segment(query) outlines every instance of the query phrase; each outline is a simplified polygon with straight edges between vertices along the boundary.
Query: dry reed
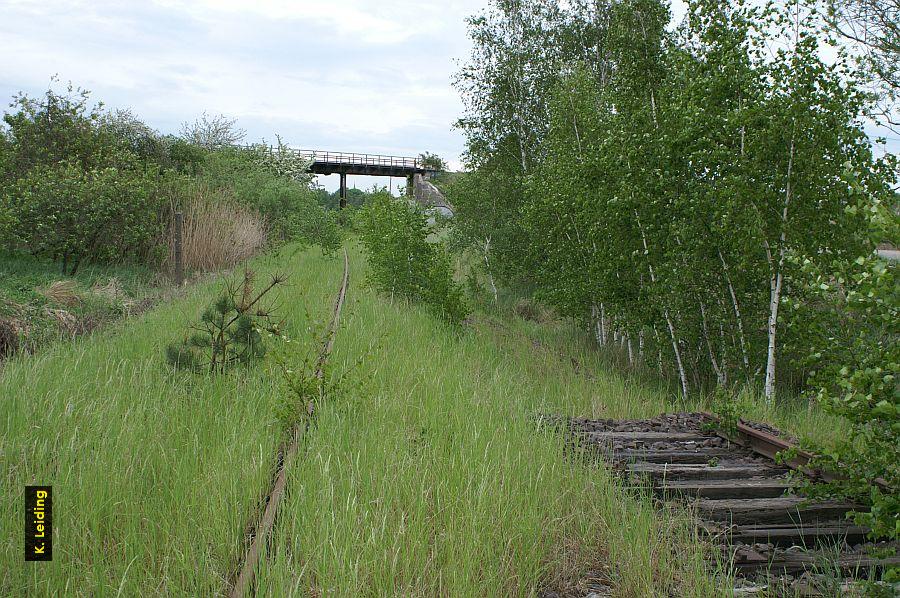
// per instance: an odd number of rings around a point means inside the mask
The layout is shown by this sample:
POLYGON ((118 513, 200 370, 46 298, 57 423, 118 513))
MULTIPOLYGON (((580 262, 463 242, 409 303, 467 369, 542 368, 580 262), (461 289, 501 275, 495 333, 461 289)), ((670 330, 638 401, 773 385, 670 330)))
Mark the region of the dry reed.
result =
POLYGON ((228 191, 212 189, 205 185, 195 185, 186 189, 176 201, 172 201, 168 216, 169 221, 163 242, 168 251, 162 266, 169 271, 174 270, 174 214, 179 209, 183 214, 183 231, 182 252, 185 271, 213 271, 234 266, 252 256, 264 246, 267 238, 267 227, 263 217, 242 205, 228 191))
POLYGON ((76 281, 72 280, 56 281, 43 288, 35 289, 42 295, 51 302, 61 305, 68 306, 76 305, 81 302, 81 298, 78 294, 76 281))

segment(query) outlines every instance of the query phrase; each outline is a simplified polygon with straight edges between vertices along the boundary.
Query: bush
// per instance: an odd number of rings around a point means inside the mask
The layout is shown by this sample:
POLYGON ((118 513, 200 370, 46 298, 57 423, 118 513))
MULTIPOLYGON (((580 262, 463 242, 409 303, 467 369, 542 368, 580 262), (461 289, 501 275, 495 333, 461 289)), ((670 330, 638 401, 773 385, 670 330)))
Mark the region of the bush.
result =
MULTIPOLYGON (((840 496, 871 507, 870 511, 853 514, 857 522, 870 528, 874 536, 900 539, 900 391, 900 303, 898 297, 897 265, 871 253, 854 259, 836 258, 825 267, 809 259, 798 260, 805 282, 805 296, 788 303, 793 317, 792 325, 807 341, 809 349, 804 365, 810 373, 809 384, 813 396, 826 411, 846 419, 850 425, 847 437, 839 439, 833 448, 811 446, 819 455, 813 462, 814 466, 837 474, 837 479, 823 485, 806 485, 806 490, 814 496, 840 496)), ((847 209, 863 212, 869 224, 869 247, 882 240, 897 240, 900 226, 894 210, 855 186, 860 203, 847 209)))
POLYGON ((15 96, 11 105, 16 111, 4 115, 3 119, 9 128, 9 143, 6 173, 8 180, 13 181, 24 176, 35 166, 47 166, 68 162, 79 165, 84 171, 113 164, 122 156, 115 140, 108 130, 98 126, 102 116, 101 105, 90 105, 90 95, 87 91, 75 88, 70 84, 64 93, 58 93, 51 88, 40 98, 32 98, 23 93, 15 96))
POLYGON ((168 164, 175 170, 180 173, 190 175, 197 175, 200 171, 205 162, 207 155, 207 151, 201 147, 177 138, 167 138, 168 146, 168 164))
POLYGON ((0 245, 7 245, 13 242, 17 225, 17 220, 14 215, 8 199, 4 199, 0 195, 0 245))
POLYGON ((317 194, 309 186, 308 162, 289 152, 284 148, 273 150, 263 146, 254 146, 250 148, 226 148, 209 154, 202 175, 210 186, 221 188, 230 187, 234 189, 234 194, 240 201, 266 218, 273 239, 285 241, 294 240, 321 245, 326 253, 334 251, 341 244, 340 231, 335 219, 319 204, 317 194))
POLYGON ((84 170, 74 161, 69 160, 53 166, 38 165, 17 181, 12 194, 5 199, 0 207, 16 225, 13 242, 35 255, 46 256, 58 261, 64 274, 74 274, 83 261, 101 262, 144 257, 161 230, 156 178, 148 172, 139 170, 122 170, 111 167, 84 170))
POLYGON ((381 291, 423 303, 454 324, 461 322, 469 313, 463 290, 453 279, 453 272, 449 254, 442 244, 428 240, 432 230, 423 211, 407 202, 393 198, 386 192, 373 194, 368 204, 358 213, 356 221, 366 252, 370 269, 370 280, 381 291))

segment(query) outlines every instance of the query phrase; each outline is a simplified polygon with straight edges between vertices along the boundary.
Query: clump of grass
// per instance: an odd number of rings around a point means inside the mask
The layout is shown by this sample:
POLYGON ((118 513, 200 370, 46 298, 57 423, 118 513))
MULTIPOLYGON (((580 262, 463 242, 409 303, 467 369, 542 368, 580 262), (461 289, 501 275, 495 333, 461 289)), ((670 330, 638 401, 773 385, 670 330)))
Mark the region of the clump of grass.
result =
POLYGON ((59 280, 51 283, 45 287, 36 290, 49 301, 56 304, 66 306, 71 306, 79 304, 82 300, 78 292, 78 286, 76 280, 59 280))
POLYGON ((174 236, 174 213, 180 210, 183 214, 183 230, 182 247, 183 263, 186 270, 206 272, 232 267, 248 259, 257 253, 266 245, 267 227, 263 217, 240 203, 229 190, 212 188, 204 184, 197 183, 185 187, 185 195, 179 198, 177 207, 173 204, 169 211, 170 222, 166 228, 167 232, 161 243, 166 249, 163 264, 164 269, 174 270, 175 241, 174 236))

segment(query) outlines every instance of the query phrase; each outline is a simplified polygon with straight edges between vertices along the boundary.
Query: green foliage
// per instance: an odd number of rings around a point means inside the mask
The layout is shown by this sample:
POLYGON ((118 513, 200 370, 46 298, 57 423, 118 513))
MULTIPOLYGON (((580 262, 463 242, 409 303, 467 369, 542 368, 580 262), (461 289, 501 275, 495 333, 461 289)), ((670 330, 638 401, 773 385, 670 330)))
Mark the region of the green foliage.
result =
POLYGON ((53 166, 37 165, 17 182, 9 197, 4 202, 6 210, 15 224, 14 245, 25 248, 34 255, 49 257, 60 262, 63 273, 74 274, 83 261, 105 262, 144 257, 161 230, 156 176, 145 171, 119 169, 111 167, 82 170, 75 161, 65 161, 53 166))
POLYGON ((336 218, 325 210, 318 201, 317 195, 309 186, 308 160, 300 159, 281 144, 277 150, 260 145, 247 148, 224 148, 208 154, 200 176, 214 188, 231 187, 239 201, 257 211, 266 218, 274 239, 282 241, 298 240, 306 243, 319 244, 326 253, 331 254, 340 246, 341 237, 336 218))
POLYGON ((14 237, 18 224, 18 220, 14 213, 12 208, 4 201, 0 201, 0 245, 6 245, 10 243, 14 237))
MULTIPOLYGON (((853 514, 858 523, 870 527, 874 536, 896 539, 900 536, 900 411, 900 279, 897 275, 897 264, 867 253, 854 259, 836 258, 823 266, 809 259, 798 260, 804 277, 805 297, 788 303, 792 316, 792 326, 800 327, 809 348, 802 362, 810 373, 810 392, 826 411, 847 419, 850 433, 831 448, 811 447, 819 456, 814 462, 814 466, 838 474, 838 479, 820 486, 806 485, 806 490, 816 495, 835 495, 852 499, 871 507, 869 512, 853 514)), ((865 214, 870 226, 871 238, 897 240, 900 236, 900 220, 892 210, 860 188, 858 181, 851 178, 851 184, 858 192, 859 201, 847 209, 865 214)))
POLYGON ((237 121, 221 114, 211 116, 205 112, 193 122, 186 122, 182 124, 181 133, 181 138, 190 143, 208 150, 214 150, 226 148, 241 143, 246 135, 246 131, 237 126, 237 121))
POLYGON ((854 201, 842 174, 847 163, 860 174, 860 186, 881 194, 895 176, 875 159, 861 123, 870 106, 845 56, 824 63, 818 49, 823 39, 818 16, 802 6, 767 6, 699 0, 689 1, 686 21, 675 31, 668 30, 669 10, 661 0, 630 0, 615 3, 515 4, 497 2, 483 15, 469 21, 474 55, 457 80, 468 112, 460 123, 467 136, 471 174, 450 186, 455 240, 484 257, 485 270, 508 284, 528 283, 542 300, 589 326, 600 345, 622 338, 632 362, 650 361, 665 377, 676 380, 683 396, 709 386, 762 385, 770 402, 779 389, 797 389, 804 375, 784 367, 798 350, 797 330, 784 330, 781 304, 799 291, 803 277, 790 256, 803 255, 816 262, 858 254, 864 244, 856 234, 864 224, 859 214, 844 209, 854 201))
POLYGON ((0 240, 8 249, 25 251, 59 260, 64 272, 74 272, 83 261, 115 261, 140 259, 153 264, 166 249, 150 247, 163 236, 165 225, 172 221, 171 214, 187 200, 194 185, 168 184, 180 178, 197 180, 229 197, 233 197, 265 218, 268 231, 276 241, 298 240, 321 245, 325 253, 333 253, 342 240, 335 218, 325 212, 311 186, 309 163, 279 141, 276 147, 259 144, 244 148, 233 145, 244 137, 232 119, 204 116, 184 128, 183 137, 163 136, 127 110, 104 112, 101 104, 92 105, 89 93, 70 85, 60 93, 52 85, 42 97, 33 98, 21 93, 14 98, 11 111, 4 115, 6 127, 0 130, 0 240))
POLYGON ((372 196, 368 204, 357 214, 356 223, 364 245, 370 269, 370 279, 379 290, 427 305, 452 323, 458 324, 468 315, 468 309, 462 287, 454 281, 453 270, 449 253, 441 243, 428 240, 433 231, 424 212, 418 207, 402 199, 393 198, 386 191, 372 196))
POLYGON ((172 167, 179 173, 191 175, 196 175, 201 171, 206 159, 207 151, 200 146, 192 144, 181 139, 175 138, 169 140, 168 153, 169 161, 172 167))
POLYGON ((271 308, 264 307, 260 301, 274 288, 285 281, 285 277, 275 274, 267 285, 259 291, 254 291, 254 273, 247 269, 240 283, 228 282, 215 302, 204 310, 199 324, 191 327, 193 332, 178 343, 172 343, 167 346, 166 359, 173 367, 189 369, 198 372, 206 370, 212 373, 223 373, 232 366, 238 364, 246 364, 265 355, 265 345, 263 333, 279 334, 280 324, 274 321, 271 308))
POLYGON ((25 176, 28 171, 35 166, 57 164, 68 161, 76 164, 86 170, 115 163, 119 157, 115 140, 111 133, 98 125, 102 117, 102 104, 90 105, 90 93, 69 84, 63 93, 59 93, 50 87, 41 98, 32 98, 23 93, 16 94, 11 104, 12 111, 5 113, 3 119, 8 128, 8 143, 5 176, 12 180, 25 176))
POLYGON ((445 172, 448 168, 447 162, 438 155, 430 152, 423 152, 418 157, 418 161, 427 168, 439 172, 445 172))

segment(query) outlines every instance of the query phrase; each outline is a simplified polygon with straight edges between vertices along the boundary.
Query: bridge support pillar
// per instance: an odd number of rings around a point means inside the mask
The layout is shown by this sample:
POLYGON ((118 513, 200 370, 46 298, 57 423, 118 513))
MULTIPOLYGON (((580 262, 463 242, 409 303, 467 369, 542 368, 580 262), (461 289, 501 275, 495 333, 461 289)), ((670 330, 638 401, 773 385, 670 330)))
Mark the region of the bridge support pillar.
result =
POLYGON ((343 172, 340 175, 340 189, 339 198, 340 196, 339 204, 341 209, 345 208, 347 204, 347 174, 343 172))

